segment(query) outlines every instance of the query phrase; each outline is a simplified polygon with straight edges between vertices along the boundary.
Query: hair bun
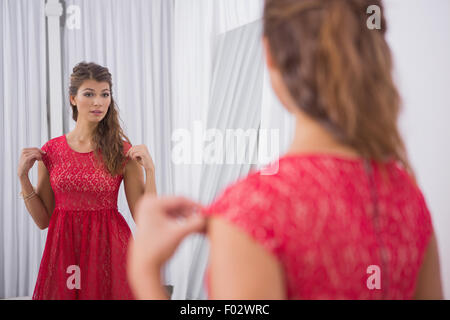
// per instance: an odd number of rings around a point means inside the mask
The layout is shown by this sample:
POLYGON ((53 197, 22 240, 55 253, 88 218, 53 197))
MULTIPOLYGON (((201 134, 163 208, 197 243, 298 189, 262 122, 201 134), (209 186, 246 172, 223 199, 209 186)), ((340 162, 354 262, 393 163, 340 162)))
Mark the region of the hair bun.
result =
POLYGON ((83 61, 74 66, 73 71, 73 73, 76 73, 83 69, 86 69, 88 66, 89 65, 85 62, 83 61))

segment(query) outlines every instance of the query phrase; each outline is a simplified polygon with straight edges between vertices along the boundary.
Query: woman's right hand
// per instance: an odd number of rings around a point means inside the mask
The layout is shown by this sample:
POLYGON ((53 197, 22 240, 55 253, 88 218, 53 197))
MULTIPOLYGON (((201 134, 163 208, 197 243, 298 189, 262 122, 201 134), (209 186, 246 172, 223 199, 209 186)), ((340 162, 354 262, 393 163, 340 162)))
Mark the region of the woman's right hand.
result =
POLYGON ((22 151, 19 162, 18 171, 18 175, 19 177, 28 176, 28 172, 33 166, 36 160, 42 160, 42 154, 46 154, 47 153, 41 150, 42 149, 34 148, 23 148, 22 151))

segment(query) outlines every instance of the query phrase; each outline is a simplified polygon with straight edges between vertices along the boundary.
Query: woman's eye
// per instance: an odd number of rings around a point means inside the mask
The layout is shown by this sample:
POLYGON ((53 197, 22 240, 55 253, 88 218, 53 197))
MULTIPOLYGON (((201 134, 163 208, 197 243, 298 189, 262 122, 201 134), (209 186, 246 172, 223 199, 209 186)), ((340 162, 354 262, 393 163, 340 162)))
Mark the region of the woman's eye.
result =
POLYGON ((85 96, 87 97, 89 97, 93 94, 89 93, 86 93, 85 96))
POLYGON ((107 97, 109 97, 109 95, 110 94, 106 93, 102 96, 107 97))

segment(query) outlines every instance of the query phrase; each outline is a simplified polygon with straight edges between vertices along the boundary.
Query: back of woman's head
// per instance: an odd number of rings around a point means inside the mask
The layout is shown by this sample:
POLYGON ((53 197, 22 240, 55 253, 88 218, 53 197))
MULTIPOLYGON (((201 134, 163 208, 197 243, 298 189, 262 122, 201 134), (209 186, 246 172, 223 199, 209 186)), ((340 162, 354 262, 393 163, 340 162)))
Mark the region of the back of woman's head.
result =
POLYGON ((392 78, 392 62, 390 50, 385 39, 386 22, 381 14, 381 29, 368 29, 367 24, 367 7, 377 4, 383 13, 380 0, 266 0, 264 14, 264 34, 268 41, 271 55, 275 65, 280 71, 283 81, 296 104, 302 111, 321 123, 341 142, 356 149, 364 157, 380 161, 392 158, 400 161, 406 169, 412 172, 407 159, 405 148, 397 127, 397 123, 400 107, 400 99, 392 78))

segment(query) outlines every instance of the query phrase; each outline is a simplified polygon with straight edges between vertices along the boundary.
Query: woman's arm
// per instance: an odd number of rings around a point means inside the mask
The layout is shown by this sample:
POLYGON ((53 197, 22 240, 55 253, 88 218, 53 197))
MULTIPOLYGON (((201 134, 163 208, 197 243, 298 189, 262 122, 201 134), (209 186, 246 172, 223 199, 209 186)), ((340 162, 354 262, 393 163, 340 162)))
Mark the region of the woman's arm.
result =
POLYGON ((245 233, 221 218, 209 218, 207 231, 210 242, 209 283, 209 299, 252 299, 269 299, 273 300, 278 299, 286 299, 285 288, 284 273, 281 265, 277 258, 271 254, 264 248, 245 233))
POLYGON ((146 180, 144 193, 147 194, 151 194, 155 195, 157 194, 156 189, 155 174, 154 169, 147 169, 145 170, 146 180))
POLYGON ((420 270, 418 279, 414 298, 419 300, 432 299, 443 299, 443 295, 441 281, 439 258, 437 242, 435 236, 433 232, 427 248, 423 262, 420 270))
POLYGON ((146 194, 156 196, 157 192, 155 178, 155 167, 153 161, 147 148, 145 145, 137 145, 129 148, 126 154, 126 157, 130 158, 125 167, 124 176, 124 184, 127 201, 130 209, 131 214, 134 220, 136 220, 134 215, 136 204, 140 197, 146 194), (146 179, 145 183, 143 176, 141 166, 144 168, 146 179))
POLYGON ((133 292, 137 299, 169 299, 168 295, 161 282, 161 269, 163 265, 173 254, 181 241, 188 235, 195 232, 203 232, 205 227, 205 219, 195 212, 201 209, 200 206, 184 198, 178 197, 159 198, 146 195, 138 201, 136 209, 136 230, 135 237, 131 240, 128 248, 127 267, 128 279, 133 292))
POLYGON ((132 258, 130 257, 132 252, 140 250, 136 248, 138 245, 135 240, 131 240, 129 245, 128 256, 129 254, 127 269, 128 279, 135 297, 140 300, 169 300, 169 296, 163 286, 161 276, 161 266, 157 265, 154 263, 149 263, 143 259, 139 254, 133 254, 132 258))
POLYGON ((132 216, 135 221, 135 217, 134 215, 136 204, 139 199, 142 195, 147 194, 156 195, 156 190, 155 177, 154 170, 150 168, 144 169, 146 177, 146 181, 144 183, 144 176, 143 171, 140 164, 135 160, 130 159, 126 165, 124 175, 124 187, 127 200, 130 210, 132 216))
MULTIPOLYGON (((160 274, 161 267, 172 255, 185 236, 194 232, 205 232, 206 219, 198 214, 192 214, 197 210, 201 210, 200 205, 191 202, 183 198, 159 198, 146 196, 139 200, 136 211, 136 223, 137 229, 135 238, 130 241, 128 253, 128 278, 134 293, 138 299, 164 299, 168 298, 161 283, 160 274)), ((209 296, 213 299, 286 299, 284 273, 278 260, 243 232, 221 219, 211 218, 208 223, 208 234, 210 241, 210 262, 209 277, 210 289, 209 296)))
MULTIPOLYGON (((54 195, 51 187, 49 174, 47 169, 42 161, 38 161, 38 182, 36 190, 36 195, 24 200, 27 209, 38 227, 42 230, 46 229, 49 226, 50 218, 55 206, 54 195)), ((34 190, 29 178, 28 175, 29 170, 36 160, 42 160, 41 153, 42 151, 36 148, 31 148, 27 149, 24 149, 22 153, 19 165, 18 174, 22 189, 22 194, 26 196, 31 194, 34 190)))

